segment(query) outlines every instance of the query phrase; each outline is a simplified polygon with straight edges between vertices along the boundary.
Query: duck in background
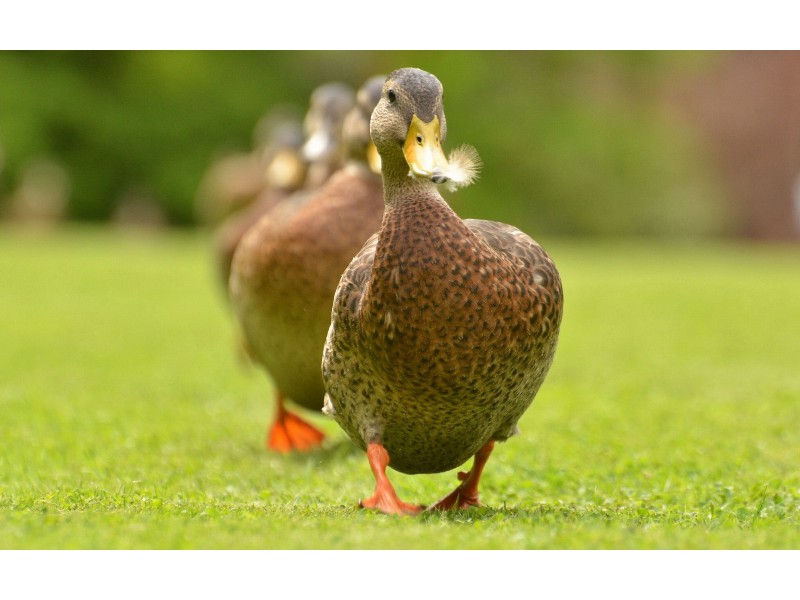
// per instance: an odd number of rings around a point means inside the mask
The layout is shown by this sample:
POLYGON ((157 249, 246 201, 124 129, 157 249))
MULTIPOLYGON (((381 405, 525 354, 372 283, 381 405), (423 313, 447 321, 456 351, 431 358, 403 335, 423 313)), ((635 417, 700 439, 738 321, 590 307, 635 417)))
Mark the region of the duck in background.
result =
MULTIPOLYGON (((250 354, 272 377, 276 390, 276 414, 267 436, 266 447, 281 452, 310 450, 323 442, 324 433, 285 407, 288 401, 314 411, 321 410, 324 393, 320 368, 320 358, 330 320, 331 303, 341 273, 369 236, 379 228, 384 206, 377 154, 371 144, 369 133, 370 115, 380 96, 384 76, 369 79, 358 91, 356 103, 344 120, 342 133, 346 159, 344 166, 328 177, 315 192, 302 192, 263 217, 245 234, 234 255, 230 283, 230 298, 250 354)), ((311 150, 322 150, 323 144, 311 137, 307 143, 311 150)))
MULTIPOLYGON (((264 217, 268 216, 276 229, 280 229, 285 221, 289 219, 332 174, 344 165, 345 153, 343 138, 343 126, 345 118, 354 105, 356 93, 348 86, 340 82, 330 82, 322 85, 315 89, 311 96, 309 109, 303 123, 305 140, 299 153, 306 165, 305 176, 302 187, 294 193, 286 196, 280 200, 260 210, 256 207, 245 216, 248 230, 264 217)), ((231 259, 236 247, 230 247, 231 259)), ((229 290, 229 281, 225 280, 225 287, 229 290)), ((240 234, 246 233, 239 228, 240 234)), ((227 265, 230 272, 230 260, 227 265)))
POLYGON ((308 171, 304 189, 313 191, 323 184, 331 175, 343 166, 345 158, 343 151, 343 121, 354 105, 355 93, 351 87, 341 82, 330 82, 318 87, 312 92, 309 109, 304 120, 304 129, 306 133, 306 140, 302 149, 302 154, 308 164, 308 171))
POLYGON ((263 152, 262 165, 262 181, 259 192, 246 204, 222 221, 214 233, 213 239, 216 268, 222 288, 227 295, 231 263, 235 249, 245 232, 256 223, 258 219, 302 187, 305 180, 307 165, 301 151, 303 140, 302 123, 298 120, 284 119, 274 125, 269 135, 270 140, 263 152))
POLYGON ((440 81, 434 76, 418 69, 401 69, 389 74, 371 121, 371 134, 382 161, 385 210, 380 231, 372 237, 344 271, 335 296, 322 365, 326 393, 324 412, 333 417, 355 443, 365 450, 376 481, 375 493, 359 505, 391 514, 417 514, 423 507, 400 501, 385 472, 388 466, 407 474, 442 472, 453 469, 474 457, 472 469, 458 474, 461 484, 432 509, 457 509, 479 504, 478 483, 495 443, 518 433, 517 422, 536 396, 554 357, 562 312, 562 285, 554 263, 541 247, 522 231, 504 223, 458 218, 438 192, 437 183, 459 188, 475 180, 479 159, 472 148, 460 148, 446 159, 440 145, 447 133, 440 81))
POLYGON ((299 148, 304 143, 302 115, 296 107, 289 105, 281 105, 272 109, 259 119, 253 131, 253 146, 251 150, 227 153, 213 161, 201 179, 195 197, 195 213, 199 222, 211 226, 217 226, 227 218, 250 206, 265 190, 274 185, 299 187, 305 175, 299 148))
MULTIPOLYGON (((203 207, 208 218, 219 218, 220 213, 225 216, 214 232, 214 253, 216 268, 223 289, 227 295, 233 254, 243 235, 263 216, 279 206, 299 191, 312 192, 333 172, 342 166, 343 159, 341 134, 343 119, 354 103, 354 92, 348 85, 338 82, 330 82, 317 87, 311 94, 308 110, 302 123, 288 107, 278 107, 260 120, 256 127, 257 150, 250 155, 228 157, 209 172, 198 192, 198 206, 203 207)), ((303 200, 302 194, 280 210, 289 213, 303 200)), ((280 218, 280 212, 272 218, 280 218)))

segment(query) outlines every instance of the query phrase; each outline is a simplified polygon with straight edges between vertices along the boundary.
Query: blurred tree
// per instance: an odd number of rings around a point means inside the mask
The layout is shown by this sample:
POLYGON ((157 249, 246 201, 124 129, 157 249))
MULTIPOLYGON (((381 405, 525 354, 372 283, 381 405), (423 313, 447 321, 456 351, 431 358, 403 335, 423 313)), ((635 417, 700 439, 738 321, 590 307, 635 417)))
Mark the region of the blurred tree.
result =
POLYGON ((131 52, 0 52, 0 140, 6 151, 6 175, 0 183, 6 196, 18 183, 24 164, 40 156, 64 165, 72 183, 68 217, 83 220, 107 220, 125 198, 152 199, 172 224, 190 224, 194 221, 193 199, 202 175, 212 160, 226 152, 248 150, 257 120, 274 105, 294 104, 304 111, 310 92, 322 82, 340 80, 356 87, 370 76, 404 66, 417 66, 436 74, 444 83, 449 132, 446 148, 469 142, 477 148, 485 164, 480 182, 452 197, 453 206, 464 216, 503 219, 530 231, 569 234, 701 234, 726 231, 726 210, 693 132, 665 105, 663 89, 684 74, 702 69, 704 54, 651 52, 343 51, 280 51, 258 52, 135 51, 131 52))

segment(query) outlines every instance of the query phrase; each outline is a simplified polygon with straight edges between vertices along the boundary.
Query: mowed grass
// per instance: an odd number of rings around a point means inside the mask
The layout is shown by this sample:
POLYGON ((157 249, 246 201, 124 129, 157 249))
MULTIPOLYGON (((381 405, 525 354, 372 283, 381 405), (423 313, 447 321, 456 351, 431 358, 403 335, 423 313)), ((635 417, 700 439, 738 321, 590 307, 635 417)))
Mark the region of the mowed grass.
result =
MULTIPOLYGON (((483 508, 400 519, 359 510, 357 500, 372 493, 374 482, 366 460, 331 420, 312 416, 331 436, 326 449, 309 455, 283 457, 265 452, 262 439, 274 407, 268 378, 237 357, 235 332, 229 310, 213 278, 208 242, 201 234, 177 233, 134 235, 113 230, 70 228, 47 234, 24 233, 5 227, 0 237, 0 548, 181 549, 369 549, 800 548, 800 247, 546 240, 564 280, 566 304, 560 344, 550 376, 521 423, 522 434, 496 447, 482 480, 483 508)), ((430 504, 457 485, 456 473, 408 476, 389 471, 403 499, 430 504)))

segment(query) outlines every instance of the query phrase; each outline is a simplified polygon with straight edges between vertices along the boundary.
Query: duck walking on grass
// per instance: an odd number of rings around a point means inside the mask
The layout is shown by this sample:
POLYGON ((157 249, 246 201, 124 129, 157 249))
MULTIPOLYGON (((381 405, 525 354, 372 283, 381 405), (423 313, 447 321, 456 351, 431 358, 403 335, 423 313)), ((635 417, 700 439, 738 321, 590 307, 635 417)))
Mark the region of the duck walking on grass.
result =
MULTIPOLYGON (((267 437, 267 448, 282 452, 310 450, 323 442, 324 433, 286 407, 287 401, 318 412, 322 407, 324 392, 319 363, 330 319, 331 302, 341 273, 366 240, 379 228, 383 211, 382 188, 378 166, 368 167, 370 151, 369 118, 380 96, 383 76, 368 81, 358 92, 355 105, 342 119, 342 135, 347 161, 344 166, 328 177, 318 190, 304 192, 288 200, 262 218, 245 234, 234 254, 230 284, 231 301, 250 354, 271 376, 277 389, 276 415, 267 437)), ((322 143, 318 138, 312 138, 314 148, 322 143)))
POLYGON ((441 84, 436 77, 418 69, 406 68, 391 72, 383 87, 381 98, 371 118, 371 135, 382 160, 384 214, 380 231, 371 237, 345 270, 336 290, 322 364, 326 392, 324 409, 366 453, 376 481, 375 493, 359 505, 393 514, 417 514, 423 507, 400 501, 386 474, 387 466, 407 474, 441 472, 456 468, 474 456, 471 471, 459 473, 460 485, 430 509, 457 509, 479 504, 478 487, 481 474, 495 444, 517 433, 517 422, 533 400, 548 371, 556 348, 563 303, 561 281, 552 260, 533 239, 510 225, 489 221, 460 219, 439 195, 437 183, 453 189, 473 182, 477 171, 477 154, 469 147, 456 150, 446 159, 439 144, 447 135, 441 84))

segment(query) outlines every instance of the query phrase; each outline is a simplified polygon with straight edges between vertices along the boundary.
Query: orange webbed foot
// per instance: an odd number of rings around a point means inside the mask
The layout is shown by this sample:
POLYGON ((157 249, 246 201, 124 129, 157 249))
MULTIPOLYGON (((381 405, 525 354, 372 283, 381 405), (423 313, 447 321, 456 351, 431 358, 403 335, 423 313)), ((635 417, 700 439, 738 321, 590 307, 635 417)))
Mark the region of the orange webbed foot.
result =
POLYGON ((475 456, 473 467, 469 472, 458 472, 458 478, 462 483, 452 492, 435 504, 426 509, 430 511, 443 510, 457 510, 464 509, 474 506, 482 506, 479 500, 478 485, 483 469, 494 447, 494 441, 490 441, 481 448, 475 456))
POLYGON ((389 463, 389 455, 381 443, 373 442, 367 446, 367 456, 376 481, 375 492, 372 497, 360 501, 359 506, 363 508, 378 510, 386 514, 405 515, 415 515, 420 513, 425 507, 407 503, 400 500, 386 474, 386 468, 389 463))
POLYGON ((378 510, 386 514, 407 515, 415 515, 420 513, 425 507, 407 503, 400 500, 397 496, 393 489, 388 490, 384 489, 376 489, 375 494, 369 498, 360 500, 358 505, 362 508, 378 510))
MULTIPOLYGON (((482 506, 479 500, 477 489, 473 490, 468 489, 463 483, 455 489, 455 490, 427 509, 428 511, 443 510, 452 510, 465 509, 471 506, 482 506)), ((459 473, 459 478, 461 478, 462 473, 459 473)))
POLYGON ((283 399, 279 395, 277 415, 275 421, 269 431, 266 445, 268 449, 284 453, 295 451, 308 451, 320 446, 325 437, 324 433, 297 415, 285 409, 283 399))

